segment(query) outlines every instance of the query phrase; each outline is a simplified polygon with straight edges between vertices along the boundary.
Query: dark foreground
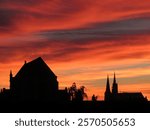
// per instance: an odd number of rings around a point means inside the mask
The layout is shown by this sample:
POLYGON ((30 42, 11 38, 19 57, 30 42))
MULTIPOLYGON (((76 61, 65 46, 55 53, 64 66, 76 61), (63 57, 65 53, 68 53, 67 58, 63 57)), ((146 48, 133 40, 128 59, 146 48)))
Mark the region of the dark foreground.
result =
POLYGON ((13 102, 9 102, 5 101, 0 103, 0 112, 3 113, 150 113, 150 102, 142 103, 129 103, 113 102, 115 103, 101 101, 93 102, 89 101, 77 102, 50 102, 36 101, 13 102))

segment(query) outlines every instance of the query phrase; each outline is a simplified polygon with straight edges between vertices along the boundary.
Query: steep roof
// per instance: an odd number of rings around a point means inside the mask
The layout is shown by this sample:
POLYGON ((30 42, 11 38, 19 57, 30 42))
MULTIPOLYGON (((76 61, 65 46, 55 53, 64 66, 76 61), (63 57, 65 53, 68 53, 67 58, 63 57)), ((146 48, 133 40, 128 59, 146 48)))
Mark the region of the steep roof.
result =
POLYGON ((43 70, 47 73, 48 73, 53 76, 56 77, 57 77, 53 72, 44 61, 41 57, 39 57, 27 63, 25 61, 25 63, 18 72, 15 76, 15 78, 17 78, 21 77, 27 72, 35 70, 38 71, 36 70, 41 70, 39 71, 43 70))

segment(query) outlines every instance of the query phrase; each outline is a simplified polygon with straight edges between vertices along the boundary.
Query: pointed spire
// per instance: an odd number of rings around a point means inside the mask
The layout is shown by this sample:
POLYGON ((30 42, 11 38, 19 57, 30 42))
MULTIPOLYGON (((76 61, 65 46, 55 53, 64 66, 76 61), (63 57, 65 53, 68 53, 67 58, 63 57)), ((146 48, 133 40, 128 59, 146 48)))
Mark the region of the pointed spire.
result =
POLYGON ((116 75, 114 71, 114 79, 113 83, 116 84, 116 75))
POLYGON ((107 86, 109 83, 109 75, 107 75, 107 86))
POLYGON ((109 80, 109 75, 107 75, 107 79, 106 88, 104 99, 105 101, 109 101, 111 97, 110 85, 109 80))
POLYGON ((118 92, 118 85, 116 79, 116 75, 114 71, 114 79, 112 87, 112 92, 113 94, 117 94, 118 92))
POLYGON ((107 75, 107 79, 106 88, 106 92, 110 92, 110 86, 109 79, 109 75, 107 75))

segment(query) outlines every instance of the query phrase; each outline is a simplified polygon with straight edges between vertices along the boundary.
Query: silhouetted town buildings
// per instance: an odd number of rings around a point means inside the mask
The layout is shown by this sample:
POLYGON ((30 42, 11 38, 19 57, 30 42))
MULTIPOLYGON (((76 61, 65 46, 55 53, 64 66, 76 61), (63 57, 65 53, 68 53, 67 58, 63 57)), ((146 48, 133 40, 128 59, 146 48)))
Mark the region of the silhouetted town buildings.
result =
POLYGON ((143 102, 147 101, 147 98, 143 96, 144 95, 140 92, 131 92, 133 93, 125 92, 119 93, 118 90, 118 83, 117 83, 115 74, 114 72, 114 77, 112 86, 112 90, 111 92, 110 87, 109 76, 107 76, 106 88, 104 98, 105 96, 105 101, 110 102, 143 102))
MULTIPOLYGON (((114 78, 111 92, 110 87, 109 76, 107 76, 106 90, 104 94, 104 101, 97 101, 98 96, 93 95, 91 101, 84 101, 84 98, 87 98, 87 95, 84 90, 85 88, 83 85, 79 89, 74 82, 71 87, 60 90, 58 81, 57 77, 54 73, 43 60, 41 57, 40 57, 30 62, 25 62, 24 64, 14 77, 12 71, 10 71, 10 88, 8 89, 3 88, 0 92, 0 104, 1 102, 0 110, 6 110, 10 111, 9 107, 13 107, 17 108, 15 112, 35 112, 38 110, 43 110, 47 112, 120 112, 135 112, 135 107, 141 108, 139 112, 150 111, 150 105, 148 101, 141 92, 137 93, 118 93, 118 86, 115 75, 114 73, 114 78), (40 105, 44 105, 43 109, 41 109, 40 105), (8 105, 2 105, 2 103, 6 103, 8 105), (24 110, 26 111, 21 111, 24 110)), ((42 111, 37 111, 38 113, 42 111)))

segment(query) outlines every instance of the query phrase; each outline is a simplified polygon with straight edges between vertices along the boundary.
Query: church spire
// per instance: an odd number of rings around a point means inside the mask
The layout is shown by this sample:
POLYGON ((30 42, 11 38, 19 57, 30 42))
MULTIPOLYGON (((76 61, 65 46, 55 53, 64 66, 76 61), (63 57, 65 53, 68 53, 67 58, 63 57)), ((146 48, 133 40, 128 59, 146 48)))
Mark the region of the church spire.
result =
POLYGON ((114 71, 114 79, 113 83, 116 84, 116 75, 114 71))
POLYGON ((107 79, 106 88, 106 92, 109 93, 110 93, 110 86, 109 79, 109 75, 107 75, 107 79))
POLYGON ((103 100, 108 101, 109 101, 111 96, 110 88, 109 77, 107 74, 107 79, 106 86, 105 97, 104 95, 105 99, 103 100))
POLYGON ((112 92, 113 94, 117 94, 118 92, 118 85, 116 81, 116 75, 114 71, 114 79, 112 88, 112 92))

